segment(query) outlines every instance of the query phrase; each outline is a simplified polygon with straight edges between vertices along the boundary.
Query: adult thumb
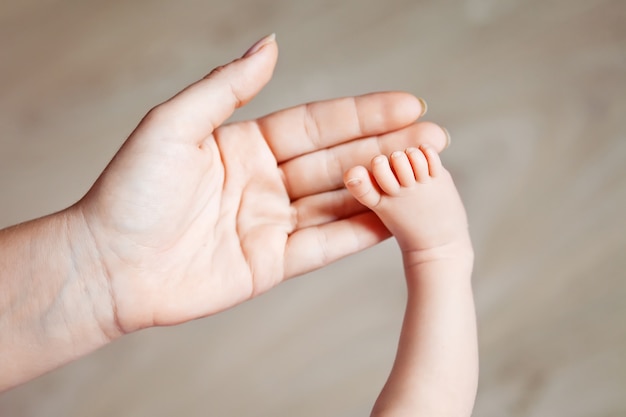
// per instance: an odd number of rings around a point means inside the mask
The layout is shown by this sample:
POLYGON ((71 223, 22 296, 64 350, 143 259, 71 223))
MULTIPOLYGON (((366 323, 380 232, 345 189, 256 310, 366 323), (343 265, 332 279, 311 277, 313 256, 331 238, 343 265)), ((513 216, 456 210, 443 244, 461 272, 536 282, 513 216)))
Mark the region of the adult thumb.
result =
POLYGON ((274 33, 263 38, 257 42, 241 57, 225 65, 216 68, 202 79, 189 86, 164 103, 156 107, 151 112, 160 123, 171 124, 179 132, 184 130, 186 139, 195 142, 203 140, 227 119, 235 110, 250 101, 271 79, 277 61, 278 51, 274 33))

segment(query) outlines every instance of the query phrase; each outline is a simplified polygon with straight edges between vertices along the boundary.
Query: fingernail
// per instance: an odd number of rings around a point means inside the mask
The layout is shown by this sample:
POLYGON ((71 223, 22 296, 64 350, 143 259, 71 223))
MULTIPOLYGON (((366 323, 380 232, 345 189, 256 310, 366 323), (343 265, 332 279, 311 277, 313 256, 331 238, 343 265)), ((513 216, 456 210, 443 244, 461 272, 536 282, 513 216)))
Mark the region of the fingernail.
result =
POLYGON ((420 103, 422 107, 422 111, 419 117, 422 117, 427 112, 428 108, 427 102, 422 98, 421 97, 417 97, 417 98, 420 103))
POLYGON ((346 183, 347 186, 357 186, 361 184, 361 180, 357 178, 355 178, 348 180, 346 183))
POLYGON ((273 33, 263 38, 258 41, 246 51, 242 57, 243 58, 249 57, 250 56, 254 54, 260 50, 266 45, 270 43, 275 41, 276 36, 275 33, 273 33))
POLYGON ((444 148, 445 149, 449 147, 451 143, 451 137, 449 131, 444 127, 442 127, 442 130, 445 132, 446 136, 446 144, 444 148))

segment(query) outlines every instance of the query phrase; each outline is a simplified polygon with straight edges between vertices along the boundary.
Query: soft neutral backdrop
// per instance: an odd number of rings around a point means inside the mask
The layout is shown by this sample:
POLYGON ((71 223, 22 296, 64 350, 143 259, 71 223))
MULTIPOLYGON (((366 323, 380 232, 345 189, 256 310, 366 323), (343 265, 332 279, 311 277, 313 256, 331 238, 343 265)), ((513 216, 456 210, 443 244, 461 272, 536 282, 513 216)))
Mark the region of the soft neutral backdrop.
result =
MULTIPOLYGON (((481 349, 481 379, 475 416, 626 416, 626 34, 626 3, 622 0, 444 0, 324 0, 201 0, 158 1, 138 0, 3 0, 0 5, 0 226, 6 226, 64 208, 82 196, 145 112, 212 68, 242 54, 257 38, 276 31, 281 54, 273 82, 235 118, 253 117, 302 102, 380 90, 405 90, 426 98, 430 107, 427 118, 449 128, 453 143, 443 159, 454 175, 468 208, 477 255, 475 282, 481 349)), ((0 416, 366 416, 389 371, 399 330, 405 294, 398 253, 392 240, 371 250, 285 284, 265 296, 220 315, 173 328, 151 329, 125 338, 77 362, 0 395, 0 416)))

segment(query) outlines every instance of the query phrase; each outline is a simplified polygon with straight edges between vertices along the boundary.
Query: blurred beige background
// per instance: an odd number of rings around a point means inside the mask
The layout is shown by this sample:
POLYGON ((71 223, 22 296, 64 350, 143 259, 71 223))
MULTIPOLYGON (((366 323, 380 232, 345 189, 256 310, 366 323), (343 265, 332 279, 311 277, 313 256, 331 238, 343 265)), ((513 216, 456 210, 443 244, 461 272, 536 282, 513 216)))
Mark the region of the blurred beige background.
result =
MULTIPOLYGON (((82 196, 145 112, 212 68, 242 54, 258 37, 276 31, 281 54, 273 82, 236 118, 252 117, 306 101, 392 89, 406 90, 426 98, 430 107, 427 118, 448 127, 452 135, 452 147, 444 152, 444 161, 455 176, 468 208, 477 255, 475 282, 481 346, 481 379, 475 416, 626 416, 626 12, 624 0, 468 0, 462 1, 370 0, 324 1, 252 0, 108 1, 86 0, 3 0, 0 5, 0 227, 62 209, 82 196)), ((406 295, 398 255, 393 241, 286 284, 264 296, 225 313, 177 327, 154 329, 129 336, 75 363, 0 395, 0 416, 366 416, 391 366, 406 295)))

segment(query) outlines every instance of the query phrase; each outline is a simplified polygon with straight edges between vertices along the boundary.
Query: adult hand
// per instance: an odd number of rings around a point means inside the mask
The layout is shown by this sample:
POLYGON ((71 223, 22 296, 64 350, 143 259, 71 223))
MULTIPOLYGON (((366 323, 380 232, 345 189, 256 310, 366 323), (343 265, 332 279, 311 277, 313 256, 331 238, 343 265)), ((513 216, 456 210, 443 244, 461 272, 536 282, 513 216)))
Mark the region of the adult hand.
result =
POLYGON ((83 199, 58 213, 0 231, 0 334, 5 336, 0 344, 0 392, 93 351, 125 333, 155 325, 170 325, 213 314, 262 293, 286 279, 317 268, 381 241, 389 235, 376 216, 357 203, 343 188, 342 173, 351 166, 365 164, 374 155, 429 142, 438 151, 445 147, 447 134, 433 123, 414 123, 424 110, 422 102, 406 93, 382 93, 303 105, 254 120, 221 126, 236 108, 245 104, 270 80, 277 57, 277 47, 272 36, 258 43, 241 58, 221 67, 148 113, 83 199))
POLYGON ((389 234, 374 214, 364 209, 342 188, 342 173, 349 167, 367 162, 373 155, 428 142, 440 151, 447 144, 445 131, 432 123, 413 123, 425 111, 421 101, 406 93, 382 93, 302 105, 250 121, 221 125, 235 109, 247 103, 270 80, 279 51, 272 35, 260 41, 240 59, 218 68, 168 101, 152 109, 135 130, 85 197, 69 210, 77 222, 88 229, 102 269, 101 276, 109 290, 117 329, 121 334, 153 325, 170 325, 219 312, 266 291, 287 278, 310 271, 382 241, 389 234))

